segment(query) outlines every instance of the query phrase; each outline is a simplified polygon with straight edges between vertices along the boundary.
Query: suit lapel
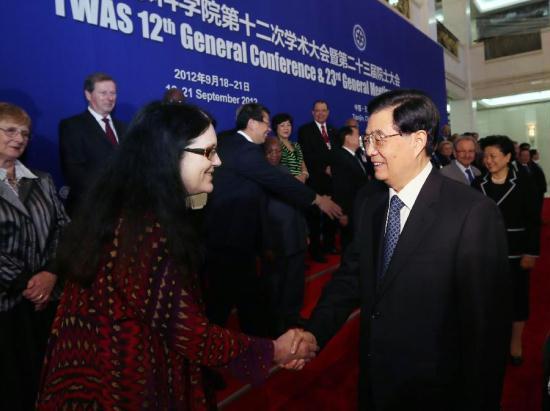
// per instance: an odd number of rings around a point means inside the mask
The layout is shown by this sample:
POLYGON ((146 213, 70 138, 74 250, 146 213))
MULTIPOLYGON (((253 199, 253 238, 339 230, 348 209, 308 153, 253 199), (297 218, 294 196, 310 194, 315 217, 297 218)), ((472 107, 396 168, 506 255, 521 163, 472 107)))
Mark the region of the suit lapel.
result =
MULTIPOLYGON (((88 129, 93 132, 93 137, 102 142, 102 144, 106 145, 111 148, 112 146, 111 142, 107 139, 106 135, 101 126, 92 115, 87 109, 85 115, 85 120, 87 124, 88 129)), ((118 134, 118 129, 117 132, 118 134)))
MULTIPOLYGON (((492 198, 498 206, 506 199, 517 186, 517 181, 518 175, 516 171, 512 168, 510 168, 505 184, 509 186, 505 193, 499 198, 492 198)), ((487 186, 489 182, 490 174, 491 173, 487 173, 484 177, 480 185, 481 190, 485 196, 490 196, 487 192, 487 186)))
POLYGON ((420 192, 410 213, 406 223, 400 236, 387 271, 383 278, 379 288, 380 295, 384 294, 395 279, 403 270, 407 265, 410 260, 411 255, 424 243, 424 239, 430 232, 431 228, 435 221, 438 201, 442 178, 435 169, 429 175, 420 192))
POLYGON ((379 255, 379 248, 381 235, 383 236, 385 217, 388 199, 388 192, 386 188, 384 191, 378 192, 367 198, 362 208, 362 212, 360 215, 361 221, 358 222, 359 246, 362 250, 361 255, 361 273, 367 273, 362 279, 366 286, 366 301, 374 301, 376 285, 377 260, 379 255))
POLYGON ((453 167, 455 171, 455 175, 458 177, 460 177, 463 181, 469 185, 470 183, 466 176, 459 167, 456 162, 456 160, 453 160, 453 167))
POLYGON ((30 216, 26 208, 21 201, 17 195, 5 184, 0 184, 0 198, 4 199, 7 202, 19 211, 26 216, 30 218, 30 216))

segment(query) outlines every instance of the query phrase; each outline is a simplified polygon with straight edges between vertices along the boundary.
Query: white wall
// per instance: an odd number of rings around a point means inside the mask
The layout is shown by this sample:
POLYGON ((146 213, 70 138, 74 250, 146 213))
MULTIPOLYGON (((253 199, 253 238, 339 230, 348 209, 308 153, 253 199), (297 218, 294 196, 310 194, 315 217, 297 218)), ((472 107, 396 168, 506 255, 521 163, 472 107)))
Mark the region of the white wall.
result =
POLYGON ((486 61, 484 57, 484 47, 482 43, 474 45, 470 48, 470 66, 473 95, 475 99, 503 96, 526 92, 546 90, 550 88, 550 29, 541 30, 542 49, 517 55, 504 57, 486 61))
POLYGON ((550 179, 550 102, 545 102, 518 106, 477 111, 477 130, 480 134, 480 138, 492 134, 501 134, 506 135, 518 142, 531 142, 534 148, 537 148, 541 157, 540 163, 545 173, 548 184, 550 179), (527 123, 536 123, 536 135, 532 141, 527 135, 527 123))

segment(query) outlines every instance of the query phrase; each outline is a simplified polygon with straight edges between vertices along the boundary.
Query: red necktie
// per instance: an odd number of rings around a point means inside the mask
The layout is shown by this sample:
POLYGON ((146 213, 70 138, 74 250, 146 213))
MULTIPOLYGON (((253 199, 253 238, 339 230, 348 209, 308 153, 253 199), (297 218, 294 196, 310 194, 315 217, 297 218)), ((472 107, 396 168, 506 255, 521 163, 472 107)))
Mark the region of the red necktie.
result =
POLYGON ((321 133, 324 140, 326 144, 329 144, 329 137, 326 130, 324 123, 322 126, 321 124, 321 133))
POLYGON ((105 117, 101 120, 105 123, 105 130, 106 136, 110 143, 115 147, 118 143, 114 132, 110 125, 110 121, 109 118, 105 117))

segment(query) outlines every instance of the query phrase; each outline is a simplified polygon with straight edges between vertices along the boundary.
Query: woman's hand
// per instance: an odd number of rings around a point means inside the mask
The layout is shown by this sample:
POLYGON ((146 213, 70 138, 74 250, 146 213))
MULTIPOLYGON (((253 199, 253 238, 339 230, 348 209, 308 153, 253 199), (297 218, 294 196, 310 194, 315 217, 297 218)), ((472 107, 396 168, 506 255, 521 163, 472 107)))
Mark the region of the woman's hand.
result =
POLYGON ((47 271, 40 271, 33 276, 27 283, 27 287, 22 293, 25 298, 34 303, 37 310, 43 309, 48 301, 50 300, 51 294, 57 279, 56 275, 47 271))
POLYGON ((298 329, 289 330, 274 341, 274 362, 285 368, 298 370, 303 368, 306 362, 307 362, 314 358, 319 349, 315 337, 311 333, 298 329))
POLYGON ((535 265, 537 257, 528 255, 523 255, 520 260, 520 265, 522 269, 527 270, 531 270, 535 265))

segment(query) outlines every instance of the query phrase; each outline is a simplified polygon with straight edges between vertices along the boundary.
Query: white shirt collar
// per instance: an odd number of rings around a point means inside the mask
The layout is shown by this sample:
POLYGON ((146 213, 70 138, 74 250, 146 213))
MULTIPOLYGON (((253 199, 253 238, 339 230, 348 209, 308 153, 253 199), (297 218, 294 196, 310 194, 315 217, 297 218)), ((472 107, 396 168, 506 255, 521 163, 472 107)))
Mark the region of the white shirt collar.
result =
POLYGON ((242 135, 246 140, 254 144, 255 144, 253 140, 242 130, 238 130, 237 133, 242 135))
POLYGON ((326 126, 326 123, 319 123, 316 121, 314 121, 320 131, 322 131, 321 127, 324 125, 325 127, 325 131, 326 129, 328 134, 328 130, 326 126))
MULTIPOLYGON (((39 178, 18 160, 15 160, 15 176, 18 181, 22 178, 35 179, 39 178)), ((2 168, 0 168, 0 180, 5 181, 7 178, 7 173, 6 169, 2 168)))
POLYGON ((354 152, 350 149, 347 147, 343 145, 342 148, 349 152, 351 155, 355 157, 355 152, 354 152))
POLYGON ((109 114, 106 116, 104 116, 98 113, 91 108, 91 106, 88 106, 88 110, 93 117, 97 120, 99 124, 104 125, 104 123, 102 120, 104 117, 108 118, 112 125, 112 119, 110 114, 109 114))
POLYGON ((432 169, 432 165, 429 160, 420 173, 418 174, 402 188, 398 194, 393 188, 389 187, 389 197, 390 201, 394 195, 398 195, 400 200, 402 201, 409 210, 411 210, 420 192, 432 169))
POLYGON ((471 169, 470 165, 469 167, 464 167, 461 163, 456 160, 454 160, 455 163, 462 172, 465 173, 465 170, 470 169, 471 171, 471 169))

